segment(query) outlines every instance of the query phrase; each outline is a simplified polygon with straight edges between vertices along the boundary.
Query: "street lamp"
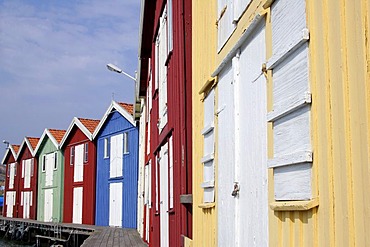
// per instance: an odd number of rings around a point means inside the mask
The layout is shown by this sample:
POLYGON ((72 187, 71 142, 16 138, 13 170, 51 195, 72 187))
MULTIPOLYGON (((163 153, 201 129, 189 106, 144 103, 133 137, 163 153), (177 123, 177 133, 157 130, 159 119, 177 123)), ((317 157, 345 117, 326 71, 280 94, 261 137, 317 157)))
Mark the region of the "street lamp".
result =
POLYGON ((9 148, 10 143, 8 141, 4 140, 3 141, 3 142, 6 146, 6 148, 9 148))
POLYGON ((138 97, 138 83, 136 77, 136 71, 135 73, 135 77, 132 76, 125 72, 114 64, 109 63, 106 65, 108 70, 121 74, 122 74, 135 81, 135 90, 134 115, 135 120, 136 120, 141 117, 140 116, 141 106, 141 102, 138 97))
POLYGON ((128 74, 118 67, 115 65, 110 63, 106 65, 109 70, 117 73, 121 73, 133 80, 135 81, 136 84, 136 78, 135 78, 132 76, 128 74))

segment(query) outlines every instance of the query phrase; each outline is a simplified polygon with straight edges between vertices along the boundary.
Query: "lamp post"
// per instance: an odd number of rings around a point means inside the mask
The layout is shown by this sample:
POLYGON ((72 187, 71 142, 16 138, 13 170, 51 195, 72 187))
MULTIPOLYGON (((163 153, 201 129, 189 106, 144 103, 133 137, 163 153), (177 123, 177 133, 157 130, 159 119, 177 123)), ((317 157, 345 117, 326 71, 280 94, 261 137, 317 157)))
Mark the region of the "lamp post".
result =
POLYGON ((121 74, 122 74, 131 79, 135 82, 135 90, 134 109, 134 119, 136 120, 141 117, 140 116, 141 102, 138 97, 138 84, 136 76, 136 71, 135 73, 135 77, 132 76, 125 72, 120 68, 113 64, 109 63, 106 65, 108 70, 121 74))
POLYGON ((10 143, 8 141, 4 140, 3 141, 3 142, 6 146, 6 148, 9 148, 10 143))

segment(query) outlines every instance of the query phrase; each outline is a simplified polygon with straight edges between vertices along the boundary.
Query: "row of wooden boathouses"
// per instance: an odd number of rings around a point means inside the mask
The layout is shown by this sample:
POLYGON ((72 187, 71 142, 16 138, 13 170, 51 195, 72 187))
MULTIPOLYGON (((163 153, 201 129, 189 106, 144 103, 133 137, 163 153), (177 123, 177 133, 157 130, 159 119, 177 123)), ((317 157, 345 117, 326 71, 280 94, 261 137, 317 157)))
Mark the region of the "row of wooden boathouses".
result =
POLYGON ((218 0, 199 1, 178 0, 141 0, 136 102, 131 117, 122 113, 117 103, 112 103, 105 116, 96 126, 89 126, 80 119, 75 119, 66 133, 47 129, 40 139, 26 138, 20 148, 11 145, 2 163, 8 164, 8 179, 5 213, 17 217, 31 216, 41 220, 60 220, 108 225, 137 228, 144 240, 152 247, 183 246, 370 246, 370 197, 367 192, 370 187, 370 45, 370 0, 343 1, 331 0, 218 0), (38 174, 38 181, 25 174, 38 174), (96 161, 96 170, 86 173, 93 165, 96 161), (124 169, 132 165, 136 170, 128 171, 124 169), (124 148, 129 139, 129 150, 124 148), (121 205, 130 205, 121 211, 121 205), (139 136, 135 143, 133 136, 139 136))
POLYGON ((40 138, 25 137, 21 145, 9 145, 2 162, 6 167, 5 198, 4 202, 3 215, 7 217, 30 219, 36 219, 40 221, 59 223, 57 222, 105 226, 116 226, 136 229, 137 221, 138 147, 138 130, 133 121, 133 108, 131 104, 112 102, 101 120, 74 118, 67 130, 45 129, 40 138))

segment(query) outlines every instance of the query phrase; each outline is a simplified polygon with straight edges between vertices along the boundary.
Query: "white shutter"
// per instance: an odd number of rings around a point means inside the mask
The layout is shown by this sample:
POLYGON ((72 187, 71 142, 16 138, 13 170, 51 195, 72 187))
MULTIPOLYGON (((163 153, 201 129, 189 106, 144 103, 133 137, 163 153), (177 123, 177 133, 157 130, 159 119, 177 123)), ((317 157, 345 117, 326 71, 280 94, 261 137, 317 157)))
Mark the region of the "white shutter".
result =
POLYGON ((83 173, 84 167, 83 163, 84 153, 84 144, 81 144, 74 147, 75 151, 74 171, 74 182, 79 182, 83 181, 83 173))
POLYGON ((119 134, 111 137, 111 143, 110 150, 111 148, 110 155, 110 176, 111 178, 123 176, 123 134, 119 134))
POLYGON ((28 159, 21 162, 23 163, 23 167, 22 172, 24 172, 24 188, 30 188, 31 176, 32 163, 32 159, 28 159))
POLYGON ((15 170, 15 163, 11 163, 8 169, 10 169, 9 184, 9 189, 13 189, 14 188, 14 184, 15 170))
POLYGON ((274 84, 273 89, 273 111, 269 112, 267 116, 269 121, 273 122, 274 154, 273 159, 268 161, 268 166, 274 169, 274 178, 275 200, 308 200, 312 198, 311 181, 312 160, 310 107, 311 99, 309 84, 309 51, 308 42, 309 36, 306 24, 306 8, 304 0, 278 0, 273 3, 271 10, 273 55, 267 63, 268 68, 273 70, 273 80, 274 84))
POLYGON ((52 186, 53 184, 53 177, 54 161, 55 163, 54 157, 54 153, 50 153, 45 155, 45 174, 45 186, 52 186))
POLYGON ((204 138, 204 146, 203 157, 201 161, 203 164, 203 172, 204 176, 202 185, 201 186, 204 191, 204 196, 203 200, 205 203, 214 202, 214 147, 215 143, 214 134, 214 103, 215 97, 214 90, 211 90, 208 94, 204 100, 204 127, 202 131, 202 134, 204 138))
POLYGON ((159 49, 158 60, 158 65, 159 75, 158 79, 159 85, 159 124, 158 128, 160 133, 164 127, 167 123, 167 69, 166 62, 168 54, 167 33, 167 10, 166 6, 160 18, 160 26, 158 34, 159 49))

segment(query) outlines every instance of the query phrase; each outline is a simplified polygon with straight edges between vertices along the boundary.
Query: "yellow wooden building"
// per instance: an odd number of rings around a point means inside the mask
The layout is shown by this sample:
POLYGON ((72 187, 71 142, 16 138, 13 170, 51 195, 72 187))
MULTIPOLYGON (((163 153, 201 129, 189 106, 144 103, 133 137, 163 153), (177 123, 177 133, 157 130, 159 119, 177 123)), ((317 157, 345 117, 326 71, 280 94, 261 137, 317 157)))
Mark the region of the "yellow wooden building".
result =
POLYGON ((370 35, 370 0, 341 1, 327 0, 211 0, 207 1, 193 1, 193 169, 193 238, 187 242, 193 246, 370 246, 370 179, 370 49, 368 39, 370 35))
POLYGON ((204 197, 202 185, 204 176, 203 167, 201 162, 204 147, 203 142, 203 137, 201 133, 204 126, 204 119, 203 94, 199 93, 203 87, 207 83, 214 68, 216 59, 215 52, 217 43, 217 30, 215 27, 215 21, 217 18, 217 1, 213 0, 209 1, 192 1, 192 16, 193 20, 192 33, 192 86, 193 90, 192 97, 192 130, 193 146, 192 153, 193 157, 192 164, 193 176, 192 174, 193 184, 193 231, 192 241, 188 240, 189 246, 216 246, 216 210, 215 203, 204 203, 204 197))

